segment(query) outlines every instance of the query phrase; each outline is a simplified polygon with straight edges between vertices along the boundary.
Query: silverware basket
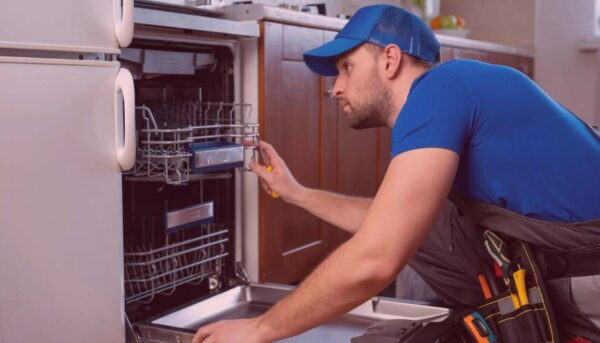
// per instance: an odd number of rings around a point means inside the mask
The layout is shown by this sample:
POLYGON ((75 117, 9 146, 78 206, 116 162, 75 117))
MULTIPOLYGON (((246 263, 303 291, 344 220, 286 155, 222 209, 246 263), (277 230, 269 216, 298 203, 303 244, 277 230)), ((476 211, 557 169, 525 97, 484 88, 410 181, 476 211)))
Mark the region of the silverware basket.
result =
POLYGON ((198 228, 181 230, 170 233, 166 231, 157 235, 140 246, 127 247, 124 255, 125 277, 125 300, 127 304, 135 302, 146 303, 152 301, 157 294, 169 295, 179 286, 186 284, 199 284, 208 278, 210 288, 218 288, 219 278, 228 253, 228 229, 222 225, 210 224, 202 224, 198 228))
POLYGON ((145 106, 136 107, 141 119, 138 123, 138 146, 135 166, 133 172, 134 177, 143 180, 163 180, 169 184, 180 184, 196 179, 203 178, 202 174, 211 173, 244 166, 248 148, 253 159, 254 146, 243 146, 243 140, 257 141, 258 137, 258 124, 249 122, 252 107, 247 104, 216 102, 178 101, 165 101, 153 107, 145 106))

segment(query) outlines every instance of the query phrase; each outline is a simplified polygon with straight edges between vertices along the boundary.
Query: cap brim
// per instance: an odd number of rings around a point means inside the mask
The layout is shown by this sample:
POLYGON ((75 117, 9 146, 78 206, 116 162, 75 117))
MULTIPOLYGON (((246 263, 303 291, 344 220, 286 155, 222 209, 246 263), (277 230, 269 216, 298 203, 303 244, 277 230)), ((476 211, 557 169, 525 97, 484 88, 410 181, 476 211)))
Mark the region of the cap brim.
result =
POLYGON ((355 48, 364 42, 363 40, 344 38, 337 38, 317 48, 305 52, 303 56, 305 63, 313 72, 323 76, 334 76, 338 74, 336 66, 336 58, 340 55, 345 53, 355 48))

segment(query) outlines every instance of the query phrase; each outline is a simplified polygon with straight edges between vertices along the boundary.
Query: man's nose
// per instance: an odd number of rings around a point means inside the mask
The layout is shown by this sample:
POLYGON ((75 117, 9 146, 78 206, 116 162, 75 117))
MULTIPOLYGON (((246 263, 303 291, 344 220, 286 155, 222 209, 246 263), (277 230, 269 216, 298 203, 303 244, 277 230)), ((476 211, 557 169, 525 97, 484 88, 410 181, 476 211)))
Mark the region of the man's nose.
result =
POLYGON ((331 93, 333 97, 338 97, 342 95, 344 90, 343 87, 342 81, 341 81, 339 76, 337 76, 331 93))

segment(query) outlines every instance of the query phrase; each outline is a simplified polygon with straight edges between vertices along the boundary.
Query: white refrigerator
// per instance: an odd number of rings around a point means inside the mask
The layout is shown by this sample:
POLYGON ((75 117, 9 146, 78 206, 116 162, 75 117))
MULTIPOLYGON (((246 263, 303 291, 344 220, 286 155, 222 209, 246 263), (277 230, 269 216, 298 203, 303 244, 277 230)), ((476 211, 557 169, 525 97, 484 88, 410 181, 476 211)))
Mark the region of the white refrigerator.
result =
POLYGON ((121 342, 125 340, 123 295, 122 200, 121 171, 131 168, 135 156, 133 119, 134 109, 133 81, 129 72, 120 70, 113 56, 130 43, 133 33, 133 0, 71 0, 33 1, 3 0, 0 9, 0 343, 57 342, 121 342))

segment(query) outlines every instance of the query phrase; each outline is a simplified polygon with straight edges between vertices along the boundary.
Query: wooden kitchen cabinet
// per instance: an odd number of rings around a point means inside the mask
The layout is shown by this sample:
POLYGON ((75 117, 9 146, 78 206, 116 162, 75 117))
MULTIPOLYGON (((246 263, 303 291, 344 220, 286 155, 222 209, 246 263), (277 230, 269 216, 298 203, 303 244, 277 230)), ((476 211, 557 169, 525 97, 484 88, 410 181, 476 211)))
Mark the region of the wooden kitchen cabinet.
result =
MULTIPOLYGON (((386 128, 363 130, 354 130, 348 126, 344 113, 339 110, 336 100, 328 95, 335 81, 335 77, 321 78, 305 67, 302 57, 303 52, 333 39, 337 32, 265 21, 261 24, 261 37, 259 41, 259 119, 262 138, 275 147, 299 182, 309 187, 329 190, 344 194, 369 197, 374 196, 389 164, 390 150, 390 130, 386 128)), ((259 282, 297 283, 310 272, 332 251, 351 236, 347 233, 322 221, 305 211, 278 199, 273 199, 264 192, 259 193, 259 282)), ((442 45, 441 60, 445 61, 458 58, 467 58, 512 66, 532 77, 533 60, 527 57, 442 45)))
MULTIPOLYGON (((385 129, 367 130, 354 130, 349 127, 343 113, 338 110, 337 101, 329 96, 327 91, 332 89, 335 78, 321 78, 306 68, 302 58, 303 52, 334 38, 336 32, 270 22, 262 22, 259 49, 259 80, 260 84, 259 105, 259 117, 262 139, 274 145, 300 183, 313 188, 320 188, 347 194, 371 197, 375 194, 389 159, 389 149, 386 144, 381 150, 381 142, 388 140, 385 129)), ((261 192, 260 199, 259 258, 260 282, 296 283, 309 273, 324 257, 350 236, 341 230, 316 218, 307 212, 261 192)))

